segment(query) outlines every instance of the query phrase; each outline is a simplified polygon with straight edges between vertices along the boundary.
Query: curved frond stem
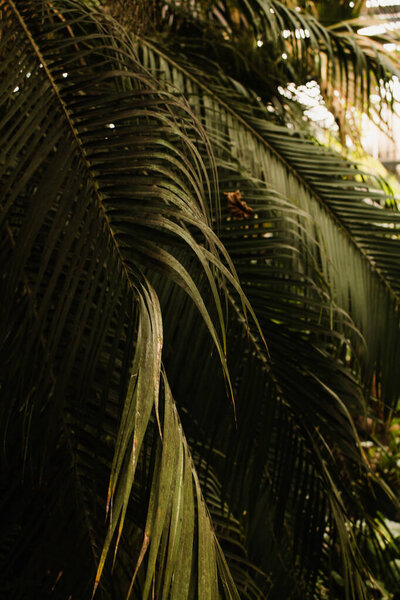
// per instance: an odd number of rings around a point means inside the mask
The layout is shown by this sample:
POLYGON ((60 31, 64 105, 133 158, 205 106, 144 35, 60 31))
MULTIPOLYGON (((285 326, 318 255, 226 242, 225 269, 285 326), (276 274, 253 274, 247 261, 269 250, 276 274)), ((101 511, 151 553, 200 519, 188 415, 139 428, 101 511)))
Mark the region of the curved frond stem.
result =
POLYGON ((400 303, 400 298, 387 280, 365 251, 355 239, 348 227, 339 217, 327 204, 314 187, 304 178, 300 172, 293 167, 281 153, 238 112, 222 98, 211 88, 204 83, 190 71, 183 66, 164 51, 146 39, 140 38, 141 43, 151 49, 166 60, 177 69, 186 77, 195 83, 208 95, 216 100, 221 107, 222 107, 239 122, 280 161, 293 176, 298 181, 307 189, 323 210, 327 212, 332 219, 337 225, 339 230, 343 232, 352 244, 368 263, 370 269, 385 287, 395 302, 398 307, 400 303))

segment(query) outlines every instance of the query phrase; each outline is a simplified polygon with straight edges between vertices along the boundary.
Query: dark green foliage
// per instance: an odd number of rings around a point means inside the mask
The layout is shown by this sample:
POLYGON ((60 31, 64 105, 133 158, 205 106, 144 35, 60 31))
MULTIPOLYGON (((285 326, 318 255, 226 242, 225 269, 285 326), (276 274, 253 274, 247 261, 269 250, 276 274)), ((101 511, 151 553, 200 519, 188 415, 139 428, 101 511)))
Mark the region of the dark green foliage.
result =
MULTIPOLYGON (((396 407, 400 388, 399 361, 399 215, 386 188, 352 163, 271 119, 248 80, 246 88, 212 55, 206 66, 195 56, 205 31, 222 32, 215 12, 171 5, 154 19, 164 34, 160 40, 143 23, 146 6, 140 6, 140 34, 126 31, 102 9, 72 0, 4 0, 0 5, 1 272, 0 355, 1 505, 0 594, 14 598, 90 598, 94 589, 98 598, 233 599, 344 597, 368 598, 381 562, 396 547, 383 544, 384 515, 396 520, 398 507, 389 486, 376 476, 356 433, 359 419, 380 404, 383 415, 396 407), (231 213, 227 202, 238 189, 248 211, 231 213), (375 405, 368 404, 373 386, 381 392, 375 405), (169 38, 164 24, 167 12, 171 17, 169 38), (190 27, 198 33, 196 40, 186 37, 190 27)), ((261 27, 280 51, 271 15, 291 20, 295 12, 283 4, 267 3, 275 12, 261 14, 261 4, 243 3, 248 32, 261 27)), ((345 57, 316 35, 310 41, 329 62, 335 55, 344 69, 366 53, 359 47, 345 57)), ((360 71, 377 76, 383 67, 378 55, 363 62, 360 71)), ((397 568, 393 558, 385 575, 396 582, 397 568)), ((236 44, 234 35, 227 43, 229 57, 236 44)), ((324 38, 324 25, 315 25, 324 38)))

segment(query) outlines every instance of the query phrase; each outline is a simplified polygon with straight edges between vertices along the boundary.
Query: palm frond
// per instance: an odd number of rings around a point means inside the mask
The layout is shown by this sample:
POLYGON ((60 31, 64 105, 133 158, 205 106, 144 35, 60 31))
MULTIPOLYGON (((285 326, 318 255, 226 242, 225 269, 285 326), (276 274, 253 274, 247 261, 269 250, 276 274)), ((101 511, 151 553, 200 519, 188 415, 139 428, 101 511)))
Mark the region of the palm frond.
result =
MULTIPOLYGON (((198 38, 197 48, 193 48, 190 58, 192 62, 204 62, 207 57, 224 66, 226 73, 257 92, 264 102, 274 100, 275 104, 283 102, 277 88, 291 82, 301 85, 316 78, 325 102, 340 125, 345 129, 346 113, 351 105, 362 112, 373 113, 373 109, 370 105, 370 95, 378 93, 381 97, 381 106, 393 107, 389 87, 392 77, 399 77, 398 63, 385 48, 384 42, 397 42, 396 33, 369 39, 357 33, 364 22, 356 19, 329 24, 325 23, 315 14, 294 2, 288 2, 251 0, 237 3, 221 2, 217 5, 198 2, 195 10, 193 3, 169 3, 171 14, 163 12, 170 28, 171 20, 176 19, 175 46, 187 53, 194 41, 194 36, 198 38), (200 50, 207 47, 207 53, 200 50)), ((384 114, 380 107, 379 116, 384 120, 384 114)))
POLYGON ((3 294, 1 308, 2 403, 1 427, 5 440, 5 486, 15 468, 23 471, 22 482, 9 492, 4 509, 15 517, 16 527, 25 529, 26 510, 42 522, 45 515, 54 515, 42 532, 32 527, 32 543, 37 548, 30 559, 27 546, 18 551, 22 557, 12 564, 12 573, 26 580, 27 587, 15 592, 21 597, 36 590, 89 597, 88 581, 71 568, 74 542, 80 547, 80 565, 91 573, 98 561, 96 587, 112 544, 115 540, 116 568, 122 574, 115 584, 110 574, 110 560, 100 593, 104 598, 130 594, 134 568, 146 571, 140 597, 148 597, 154 585, 163 587, 164 596, 187 597, 189 584, 198 590, 199 598, 216 598, 220 579, 227 598, 238 597, 228 571, 224 566, 165 376, 161 384, 162 317, 157 296, 143 274, 151 265, 184 287, 205 320, 224 366, 224 318, 218 289, 223 283, 222 271, 235 278, 222 263, 208 222, 206 170, 196 144, 208 148, 203 131, 186 104, 167 93, 138 63, 128 38, 100 12, 89 11, 76 2, 2 2, 1 73, 1 229, 3 294), (185 246, 202 268, 210 290, 203 297, 189 272, 164 246, 166 239, 170 245, 185 246), (64 494, 73 498, 64 520, 60 500, 64 494), (57 468, 63 476, 58 489, 49 485, 57 468), (138 223, 148 209, 152 216, 144 230, 138 223), (202 245, 189 232, 186 223, 200 231, 202 245), (66 555, 53 549, 66 536, 66 555), (103 523, 108 486, 107 528, 103 523), (21 493, 27 496, 13 508, 14 499, 21 493), (185 555, 176 551, 183 539, 185 555), (137 532, 129 539, 125 530, 137 532), (149 453, 149 438, 155 451, 149 453), (136 537, 143 530, 143 541, 136 537))
POLYGON ((269 188, 276 190, 291 203, 313 217, 320 246, 315 258, 321 271, 329 281, 336 304, 350 314, 366 341, 369 351, 364 363, 365 380, 371 382, 373 373, 378 372, 382 385, 382 396, 389 406, 398 401, 399 383, 393 375, 399 356, 397 337, 399 292, 397 263, 398 243, 396 232, 400 222, 398 211, 381 209, 390 200, 378 181, 357 169, 355 165, 329 150, 288 129, 268 122, 267 112, 247 90, 227 77, 217 67, 214 74, 209 67, 207 73, 191 67, 184 56, 170 56, 167 50, 157 48, 149 42, 144 41, 143 62, 158 69, 164 78, 186 94, 214 144, 217 157, 227 151, 253 176, 266 182, 269 188), (382 310, 373 310, 379 301, 382 310))
POLYGON ((393 375, 398 355, 398 212, 383 209, 388 197, 351 163, 270 121, 257 99, 211 63, 205 72, 181 54, 129 37, 100 12, 83 8, 78 2, 2 2, 0 115, 2 210, 0 216, 4 294, 1 309, 2 402, 0 424, 5 439, 3 515, 11 516, 8 570, 16 598, 31 593, 90 596, 92 587, 83 571, 99 581, 99 597, 172 598, 310 598, 328 582, 331 565, 341 574, 346 598, 366 598, 371 570, 361 554, 363 532, 374 533, 382 493, 395 510, 394 498, 378 482, 364 457, 353 418, 366 407, 363 392, 375 374, 387 405, 395 404, 400 383, 393 375), (258 321, 250 326, 245 315, 254 307, 258 321), (65 510, 62 496, 73 499, 65 510), (246 300, 236 274, 252 303, 246 300), (235 409, 228 395, 233 388, 235 409))
MULTIPOLYGON (((210 109, 208 125, 216 123, 212 138, 216 141, 220 194, 239 189, 253 211, 249 218, 237 219, 223 208, 220 235, 232 258, 244 288, 253 305, 268 343, 270 357, 257 341, 257 334, 249 339, 246 323, 230 297, 233 316, 227 345, 234 348, 230 364, 237 403, 237 430, 232 424, 224 402, 223 381, 216 385, 217 375, 209 377, 216 365, 211 353, 200 369, 191 363, 182 337, 197 330, 196 348, 204 348, 207 343, 191 310, 190 315, 167 289, 159 292, 166 306, 178 307, 179 322, 169 314, 167 338, 173 360, 168 365, 174 391, 179 403, 200 422, 204 437, 191 433, 196 451, 202 452, 218 472, 233 509, 251 515, 252 534, 248 542, 252 560, 275 579, 263 591, 276 589, 276 597, 288 597, 294 584, 287 573, 291 571, 300 588, 293 597, 312 596, 322 563, 329 564, 338 539, 343 561, 342 568, 348 597, 368 597, 363 581, 365 565, 357 546, 349 515, 361 514, 369 503, 369 519, 374 521, 377 503, 370 504, 372 474, 362 455, 352 418, 365 409, 355 375, 357 365, 346 364, 350 338, 357 339, 358 335, 345 312, 333 303, 329 286, 324 280, 321 258, 326 252, 315 215, 275 192, 264 181, 246 173, 242 165, 256 163, 243 152, 236 160, 237 145, 221 142, 222 119, 217 118, 210 109), (186 375, 173 370, 181 363, 179 352, 185 351, 186 375), (283 532, 298 531, 295 541, 283 532), (301 584, 299 573, 304 573, 304 588, 301 584), (325 539, 327 530, 331 539, 330 546, 325 539), (273 540, 268 551, 265 540, 273 540), (288 547, 293 553, 289 564, 288 547)), ((346 172, 355 173, 355 167, 335 156, 336 163, 346 172)), ((194 94, 193 105, 199 107, 211 102, 194 94)), ((371 191, 380 199, 382 193, 371 191)))
MULTIPOLYGON (((311 239, 310 217, 266 188, 265 184, 243 174, 232 158, 229 169, 219 169, 219 180, 223 190, 238 183, 253 210, 253 219, 234 220, 227 209, 223 209, 220 233, 255 309, 268 344, 269 355, 258 340, 257 331, 251 333, 233 298, 229 296, 231 315, 228 339, 229 360, 236 400, 237 426, 233 422, 230 408, 225 399, 224 384, 215 369, 216 363, 199 320, 180 294, 155 283, 168 316, 166 334, 166 359, 175 397, 183 410, 183 418, 195 455, 200 454, 221 479, 223 494, 232 510, 242 518, 248 533, 245 543, 250 561, 267 574, 260 589, 274 597, 313 597, 316 580, 325 572, 336 550, 335 533, 339 534, 345 577, 349 590, 355 588, 354 597, 363 597, 364 564, 358 551, 354 550, 355 540, 348 514, 369 514, 368 519, 374 520, 377 504, 369 500, 371 492, 369 480, 374 478, 363 458, 352 418, 365 410, 360 390, 346 363, 349 334, 353 326, 347 316, 335 307, 320 276, 316 278, 311 249, 315 240, 311 239), (197 362, 200 348, 203 359, 200 368, 197 362), (185 359, 185 373, 178 367, 185 359), (329 529, 330 544, 325 540, 329 529)), ((232 564, 231 570, 233 577, 240 577, 232 564)))

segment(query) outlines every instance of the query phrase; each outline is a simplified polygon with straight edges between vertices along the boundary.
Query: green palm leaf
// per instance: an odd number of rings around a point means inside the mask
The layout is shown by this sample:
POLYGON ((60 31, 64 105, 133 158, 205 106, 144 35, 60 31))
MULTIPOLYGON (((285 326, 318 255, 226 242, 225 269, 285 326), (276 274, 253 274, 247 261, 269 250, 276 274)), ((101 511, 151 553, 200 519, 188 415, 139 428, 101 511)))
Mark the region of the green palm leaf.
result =
MULTIPOLYGON (((224 320, 217 288, 224 283, 216 270, 223 267, 207 222, 205 171, 197 146, 207 147, 204 135, 185 103, 178 101, 157 84, 138 63, 128 39, 100 13, 89 12, 75 3, 2 2, 2 88, 1 92, 2 180, 1 234, 2 246, 2 393, 1 426, 11 452, 21 457, 28 482, 11 489, 4 511, 14 512, 15 522, 24 528, 24 513, 30 509, 40 521, 44 505, 54 517, 50 528, 73 543, 77 528, 68 535, 66 527, 71 519, 83 526, 82 565, 87 564, 87 547, 91 547, 91 572, 98 561, 95 590, 114 539, 117 570, 123 573, 118 594, 130 594, 135 563, 139 568, 148 549, 142 598, 150 595, 153 584, 164 587, 164 598, 183 581, 179 594, 187 598, 189 581, 198 587, 199 598, 216 598, 219 578, 225 582, 225 597, 238 597, 226 568, 217 568, 218 547, 165 376, 160 390, 162 335, 162 317, 157 297, 143 270, 152 265, 183 286, 204 318, 224 366, 224 351, 206 303, 187 269, 162 245, 186 245, 203 267, 213 302, 212 310, 224 336, 224 320), (53 468, 54 451, 65 478, 59 488, 46 491, 53 468), (56 507, 63 493, 72 495, 74 509, 65 522, 56 507), (134 524, 143 531, 143 542, 132 549, 123 532, 134 524), (151 233, 137 225, 148 209, 151 233), (204 244, 197 243, 184 222, 199 230, 204 244), (103 525, 108 473, 107 532, 103 525), (13 510, 14 498, 22 492, 28 497, 13 510), (146 522, 144 511, 147 492, 150 496, 146 522), (180 474, 174 488, 171 484, 176 468, 180 474), (157 455, 148 455, 149 438, 157 455), (176 552, 184 539, 185 555, 176 552), (139 508, 132 518, 132 502, 139 508)), ((67 564, 68 555, 50 558, 57 535, 46 532, 32 533, 38 553, 23 567, 28 589, 54 590, 87 596, 89 592, 67 564), (36 557, 42 550, 42 565, 36 573, 36 557)), ((108 598, 114 585, 108 569, 102 592, 108 598)))
POLYGON ((379 92, 383 103, 391 105, 392 101, 385 88, 393 76, 399 77, 399 69, 396 61, 384 47, 382 42, 396 41, 396 34, 383 36, 377 39, 366 38, 356 32, 364 22, 356 19, 334 21, 334 7, 330 6, 325 10, 333 21, 329 25, 316 16, 324 11, 324 3, 312 10, 313 2, 306 8, 297 2, 247 0, 243 2, 221 2, 216 6, 200 2, 193 11, 193 3, 169 3, 171 14, 167 14, 169 26, 172 18, 176 15, 178 39, 173 40, 178 47, 180 42, 187 52, 193 42, 185 37, 185 27, 181 27, 183 10, 185 15, 185 25, 190 24, 196 32, 199 39, 198 46, 191 54, 191 61, 204 60, 200 47, 207 46, 207 57, 225 64, 226 72, 255 90, 266 102, 274 96, 279 101, 278 87, 289 81, 302 84, 311 79, 317 79, 327 104, 344 126, 341 112, 345 113, 348 106, 355 106, 361 111, 370 112, 370 95, 379 92), (337 94, 345 104, 344 108, 338 106, 337 94), (179 35, 183 37, 179 43, 179 35))
POLYGON ((183 55, 170 57, 167 50, 161 50, 145 41, 143 53, 144 63, 158 68, 166 78, 190 98, 194 110, 203 117, 204 127, 223 158, 225 148, 231 151, 235 159, 255 177, 265 181, 272 190, 276 190, 295 206, 313 216, 313 227, 317 229, 320 247, 315 257, 321 271, 330 283, 335 301, 340 307, 349 312, 367 342, 369 353, 364 362, 365 380, 370 382, 375 370, 382 381, 382 396, 389 406, 398 401, 399 383, 394 375, 399 357, 399 350, 397 341, 399 292, 397 263, 398 241, 395 231, 400 221, 396 210, 384 210, 380 208, 389 200, 374 179, 360 172, 355 165, 334 153, 285 128, 269 122, 267 111, 242 87, 225 76, 219 68, 205 72, 191 67, 183 55), (383 310, 372 310, 379 300, 383 310))
MULTIPOLYGON (((231 173, 219 173, 222 190, 232 191, 238 186, 259 218, 241 224, 227 223, 221 234, 259 318, 271 352, 272 373, 268 357, 254 339, 257 358, 270 374, 266 375, 254 364, 239 377, 245 397, 241 402, 239 391, 237 406, 239 433, 231 431, 222 408, 214 410, 222 389, 210 388, 211 360, 201 366, 206 380, 197 375, 198 401, 189 390, 194 380, 171 379, 179 401, 187 404, 187 410, 215 433, 212 438, 205 436, 204 444, 228 459, 222 465, 213 465, 225 476, 224 487, 238 510, 252 513, 250 498, 260 497, 258 513, 263 515, 280 505, 280 514, 271 517, 275 527, 293 513, 298 502, 304 502, 302 544, 303 567, 307 537, 315 540, 308 548, 310 566, 320 551, 322 533, 327 526, 325 511, 330 512, 344 553, 344 568, 347 593, 350 597, 363 597, 367 593, 355 565, 362 569, 362 560, 355 550, 346 506, 348 501, 358 513, 357 502, 365 503, 370 493, 369 486, 350 491, 345 481, 358 480, 366 466, 357 448, 357 437, 348 409, 355 415, 363 410, 356 384, 336 361, 328 366, 333 348, 344 351, 353 328, 349 323, 339 339, 334 340, 329 312, 333 310, 336 331, 344 315, 335 309, 329 299, 324 310, 323 291, 313 295, 321 286, 324 272, 333 285, 333 296, 341 307, 351 311, 365 336, 370 325, 376 343, 381 344, 371 364, 360 354, 366 381, 377 367, 375 358, 385 351, 379 322, 371 323, 372 316, 366 313, 364 323, 360 318, 369 299, 361 296, 357 278, 357 264, 368 271, 369 285, 377 285, 386 296, 393 319, 391 327, 397 324, 396 272, 383 262, 376 266, 379 258, 363 246, 366 227, 360 228, 360 215, 384 246, 387 234, 378 224, 389 217, 396 228, 398 214, 370 207, 374 197, 376 204, 385 199, 381 191, 370 187, 353 165, 301 138, 290 136, 287 130, 269 124, 255 108, 251 112, 248 95, 218 72, 215 79, 190 67, 184 59, 172 58, 145 42, 143 56, 190 97, 217 149, 217 160, 231 165, 231 173), (270 462, 281 465, 276 472, 278 493, 272 500, 267 488, 256 493, 253 485, 263 485, 259 474, 268 464, 268 456, 260 453, 260 443, 272 457, 270 462), (264 396, 268 411, 280 411, 275 431, 262 431, 254 444, 260 408, 248 401, 249 396, 258 400, 264 396), (338 468, 337 457, 326 452, 334 442, 355 470, 348 480, 338 468), (350 260, 349 245, 354 249, 355 269, 347 272, 337 266, 340 255, 350 260), (314 490, 312 496, 329 502, 320 513, 322 500, 311 508, 303 485, 314 490), (303 465, 296 463, 295 442, 289 442, 302 434, 304 445, 301 451, 303 465), (342 202, 337 215, 328 203, 332 189, 342 202), (330 183, 321 173, 321 159, 325 169, 335 173, 337 182, 330 183), (289 475, 294 470, 298 471, 301 483, 299 490, 290 488, 294 484, 289 475), (267 199, 269 213, 260 220, 263 210, 254 203, 267 199), (264 240, 258 229, 264 223, 274 239, 264 240), (359 212, 357 223, 347 206, 349 197, 359 212), (289 199, 276 202, 279 195, 270 190, 271 182, 289 199), (254 462, 258 470, 254 481, 245 473, 254 462), (282 230, 290 229, 290 209, 292 213, 292 235, 285 239, 282 230), (321 329, 321 313, 326 310, 326 329, 321 329), (243 173, 243 165, 251 171, 254 179, 243 173), (317 444, 314 439, 315 431, 323 431, 317 444), (278 220, 273 208, 287 216, 278 220), (282 395, 291 408, 281 407, 282 395), (242 169, 232 167, 236 159, 242 165, 242 169), (317 333, 323 339, 315 347, 317 333), (278 432, 288 431, 281 441, 278 432), (208 411, 204 406, 204 397, 208 398, 208 411), (312 331, 313 348, 308 347, 312 331), (266 268, 269 261, 275 268, 266 268), (240 423, 244 423, 242 437, 240 423)), ((245 343, 239 345, 240 334, 230 331, 235 343, 235 355, 230 372, 243 373, 245 343)), ((278 586, 277 598, 289 593, 288 571, 283 568, 282 577, 288 588, 278 586)), ((257 521, 255 527, 268 539, 269 532, 257 521)), ((271 567, 274 549, 262 568, 271 567)), ((392 374, 388 372, 387 386, 392 385, 392 374)), ((397 392, 392 390, 391 401, 397 401, 397 392)), ((268 412, 264 427, 270 428, 268 412)), ((185 324, 191 320, 185 312, 185 324)), ((189 374, 196 368, 188 366, 189 374)))
MULTIPOLYGON (((375 539, 379 561, 381 537, 375 526, 384 498, 387 511, 397 511, 394 500, 370 469, 360 446, 353 420, 367 409, 362 389, 369 389, 373 375, 382 383, 382 397, 389 407, 396 403, 399 383, 393 372, 398 356, 397 212, 382 208, 389 200, 372 179, 336 155, 269 122, 262 106, 249 92, 210 61, 206 72, 195 59, 190 41, 178 51, 146 40, 133 40, 102 14, 73 2, 6 2, 2 3, 0 115, 1 155, 1 268, 4 293, 1 308, 2 400, 0 422, 5 441, 3 515, 7 515, 7 589, 20 598, 30 594, 89 597, 95 580, 99 597, 172 598, 311 598, 332 586, 331 569, 340 572, 346 598, 368 598, 366 580, 374 577, 362 554, 364 531, 375 539), (246 219, 229 212, 226 201, 238 189, 250 207, 246 219), (259 320, 250 326, 245 315, 253 306, 259 320)), ((295 15, 281 8, 289 21, 295 15)))

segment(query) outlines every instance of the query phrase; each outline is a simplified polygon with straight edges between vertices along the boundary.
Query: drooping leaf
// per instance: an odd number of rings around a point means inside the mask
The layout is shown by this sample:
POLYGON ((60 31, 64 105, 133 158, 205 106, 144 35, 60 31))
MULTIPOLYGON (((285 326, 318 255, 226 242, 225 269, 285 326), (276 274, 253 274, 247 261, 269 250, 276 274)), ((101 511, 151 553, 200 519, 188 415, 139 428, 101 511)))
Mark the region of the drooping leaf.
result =
MULTIPOLYGON (((137 561, 145 559, 148 583, 157 578, 158 563, 163 564, 169 586, 179 558, 175 550, 167 556, 157 541, 158 530, 165 541, 173 530, 178 535, 185 496, 187 515, 196 511, 198 521, 186 524, 187 574, 197 557, 211 555, 203 597, 218 586, 217 546, 188 452, 166 381, 160 396, 162 318, 157 296, 145 277, 144 269, 153 266, 185 288, 205 319, 226 373, 223 344, 224 318, 219 294, 227 268, 221 261, 221 245, 217 248, 208 221, 206 170, 197 146, 209 148, 203 131, 185 102, 169 94, 138 62, 128 37, 100 12, 87 9, 77 2, 5 2, 1 4, 3 30, 0 51, 2 57, 1 122, 2 155, 1 172, 2 203, 1 208, 2 279, 1 330, 2 380, 1 428, 5 437, 6 455, 16 453, 15 467, 23 482, 12 488, 3 510, 9 511, 18 493, 27 498, 14 509, 15 526, 24 528, 24 514, 30 509, 40 523, 46 511, 55 515, 43 532, 32 530, 32 558, 26 544, 21 551, 26 588, 90 598, 90 579, 79 577, 71 566, 73 545, 79 541, 79 563, 97 569, 95 591, 104 596, 127 594, 137 561), (150 439, 154 448, 162 442, 162 455, 177 456, 182 475, 163 500, 168 519, 154 523, 149 560, 137 545, 140 529, 145 530, 146 493, 157 494, 171 466, 162 459, 158 471, 149 451, 150 439), (202 294, 188 271, 163 244, 186 246, 198 264, 202 264, 211 296, 202 294), (59 506, 63 494, 73 497, 64 522, 59 506), (50 485, 57 463, 65 478, 58 489, 50 485), (57 550, 52 559, 53 547, 66 536, 66 555, 57 550), (110 550, 114 546, 116 581, 110 575, 110 550), (153 215, 144 229, 136 224, 147 210, 153 215), (201 245, 189 232, 185 221, 202 233, 201 245)), ((12 472, 5 458, 5 486, 12 472)))

